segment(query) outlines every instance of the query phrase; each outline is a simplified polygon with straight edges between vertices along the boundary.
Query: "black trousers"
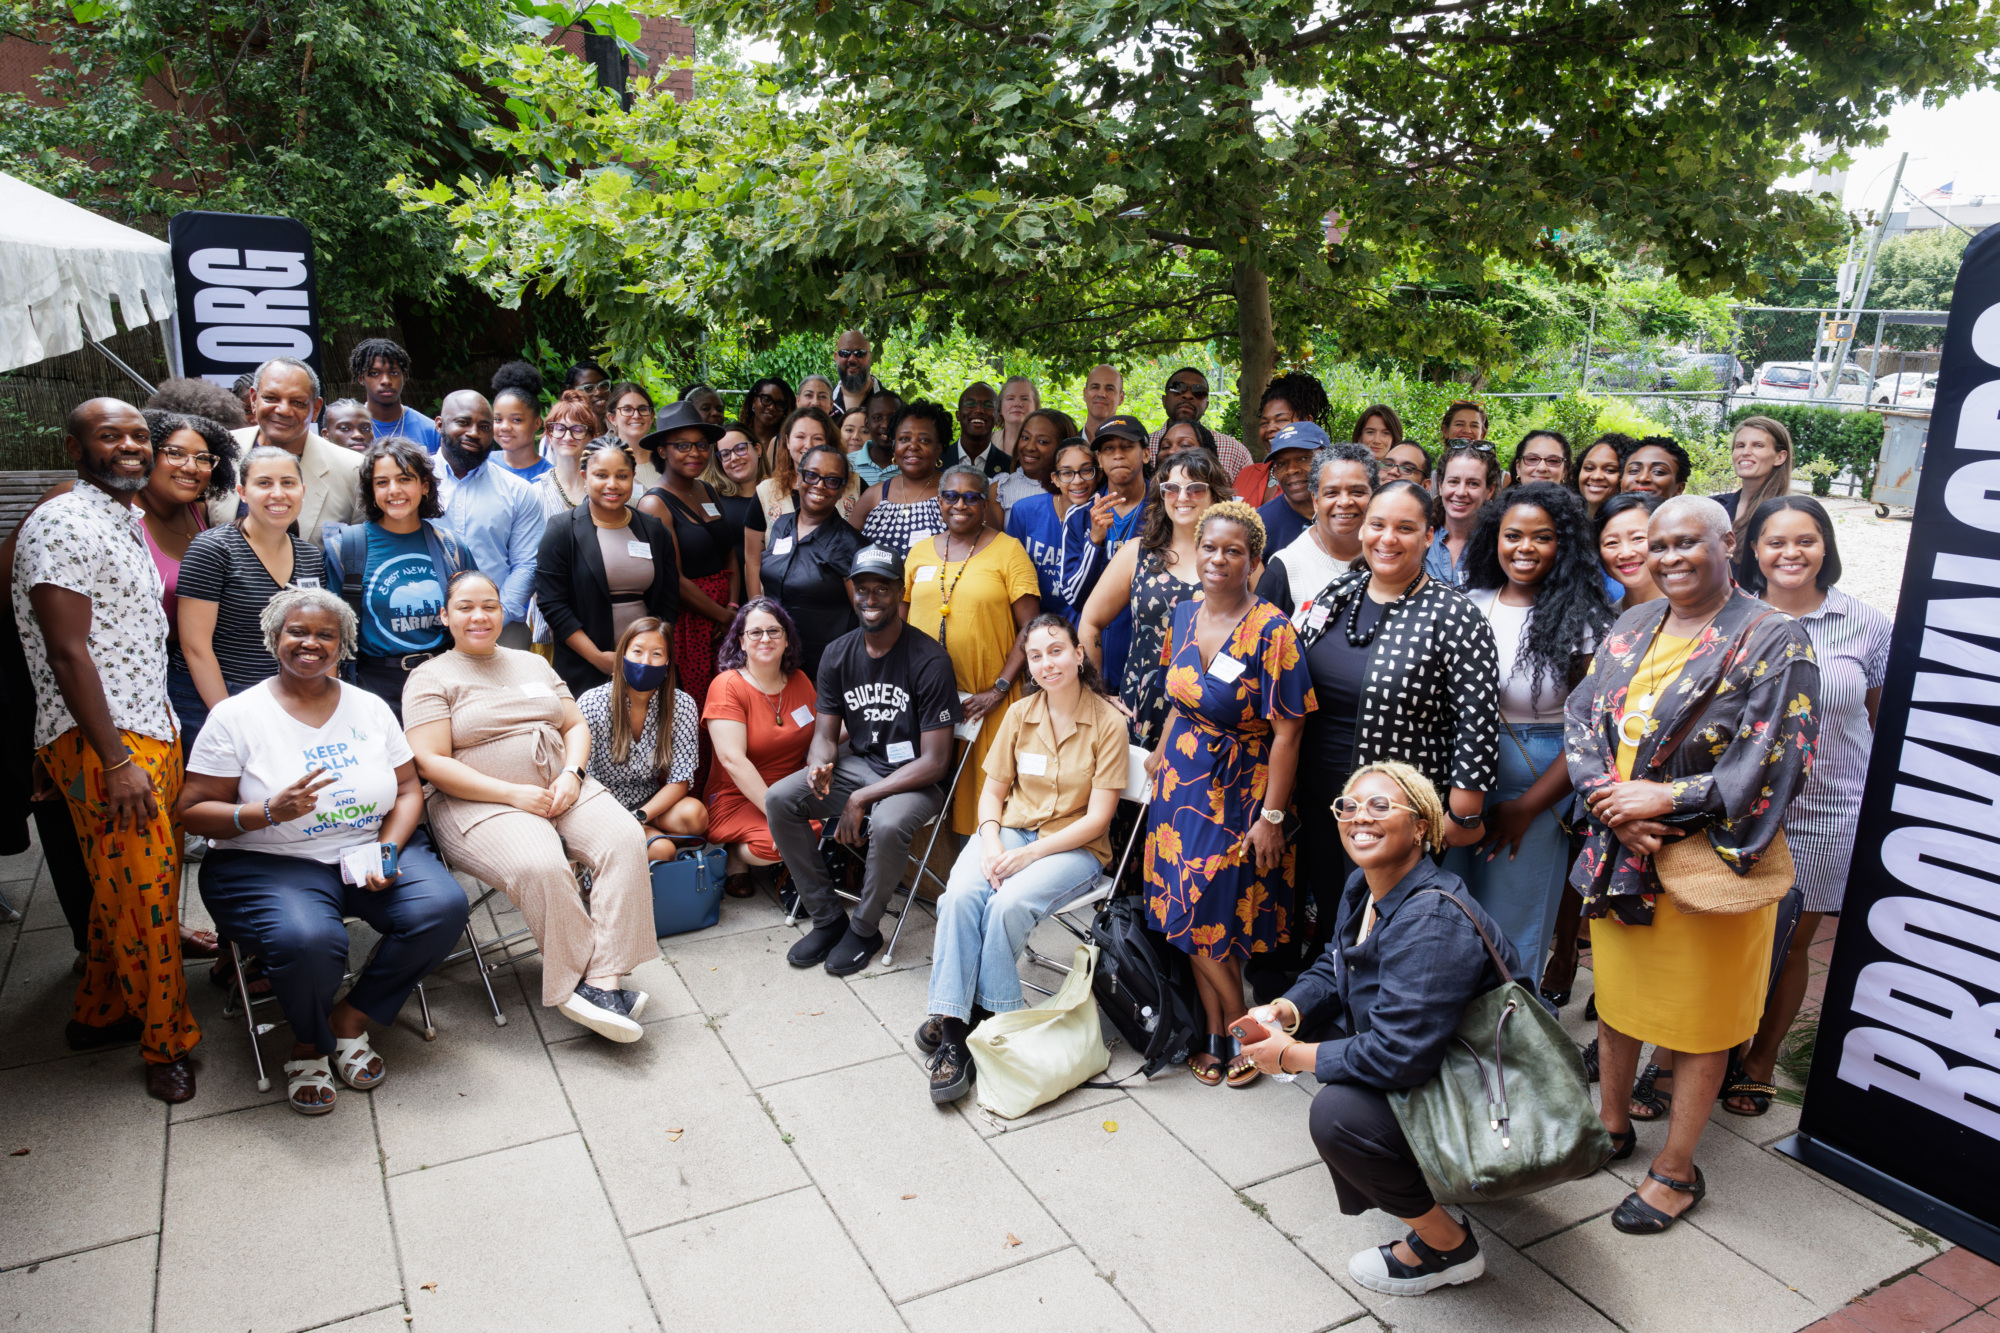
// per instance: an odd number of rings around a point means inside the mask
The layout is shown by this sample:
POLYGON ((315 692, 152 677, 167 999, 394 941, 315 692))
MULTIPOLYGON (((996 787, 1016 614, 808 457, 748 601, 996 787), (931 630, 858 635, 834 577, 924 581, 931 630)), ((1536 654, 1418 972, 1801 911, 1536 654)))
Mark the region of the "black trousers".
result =
POLYGON ((46 867, 64 917, 70 928, 76 953, 87 952, 89 920, 95 889, 82 856, 67 802, 57 791, 50 800, 28 802, 46 861, 46 867))
POLYGON ((1342 1214, 1357 1215, 1375 1207, 1401 1219, 1414 1219, 1430 1211, 1436 1203, 1383 1092, 1362 1084, 1327 1084, 1315 1095, 1310 1111, 1310 1131, 1316 1148, 1331 1174, 1342 1214))

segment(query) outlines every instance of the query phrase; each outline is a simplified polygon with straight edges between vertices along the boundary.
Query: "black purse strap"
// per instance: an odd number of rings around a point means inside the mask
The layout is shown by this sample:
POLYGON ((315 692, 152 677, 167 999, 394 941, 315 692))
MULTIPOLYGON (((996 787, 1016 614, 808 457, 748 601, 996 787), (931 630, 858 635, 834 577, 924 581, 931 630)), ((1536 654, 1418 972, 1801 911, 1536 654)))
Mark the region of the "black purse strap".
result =
POLYGON ((1464 902, 1451 893, 1441 889, 1425 889, 1411 896, 1435 895, 1445 897, 1462 911, 1480 937, 1503 984, 1513 983, 1515 979, 1493 942, 1481 924, 1464 902))

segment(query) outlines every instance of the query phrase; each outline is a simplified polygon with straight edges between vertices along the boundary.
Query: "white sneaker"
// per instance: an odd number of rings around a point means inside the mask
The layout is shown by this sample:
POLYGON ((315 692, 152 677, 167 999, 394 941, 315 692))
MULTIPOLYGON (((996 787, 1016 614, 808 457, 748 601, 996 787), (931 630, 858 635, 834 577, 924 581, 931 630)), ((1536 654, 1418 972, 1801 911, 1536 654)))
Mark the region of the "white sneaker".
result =
POLYGON ((1468 1240, 1456 1249, 1448 1252, 1435 1251, 1412 1232, 1404 1240, 1421 1261, 1415 1268, 1395 1258, 1392 1245, 1386 1244, 1354 1254, 1349 1263, 1350 1276, 1364 1288, 1383 1294, 1406 1296, 1422 1295, 1439 1287, 1467 1283, 1483 1275, 1485 1267, 1484 1257, 1468 1225, 1468 1240))
POLYGON ((618 1009, 616 1000, 609 994, 583 983, 556 1007, 564 1016, 610 1040, 622 1043, 637 1042, 643 1035, 645 1029, 618 1009))
POLYGON ((631 991, 621 990, 619 994, 626 1004, 627 1016, 636 1022, 639 1020, 649 998, 648 993, 643 991, 631 991))

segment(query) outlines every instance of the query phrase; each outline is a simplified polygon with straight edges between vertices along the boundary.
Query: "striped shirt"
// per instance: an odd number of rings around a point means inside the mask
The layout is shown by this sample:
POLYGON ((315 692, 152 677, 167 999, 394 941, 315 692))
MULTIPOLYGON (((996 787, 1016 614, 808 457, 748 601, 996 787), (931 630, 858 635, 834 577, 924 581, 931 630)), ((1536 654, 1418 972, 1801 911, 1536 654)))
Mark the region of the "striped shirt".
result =
MULTIPOLYGON (((192 600, 213 603, 217 606, 211 649, 229 692, 234 695, 278 673, 277 663, 266 648, 261 626, 262 610, 281 589, 244 535, 233 523, 202 531, 191 541, 182 562, 177 587, 177 600, 182 607, 192 600)), ((293 535, 291 539, 293 569, 289 587, 324 587, 324 560, 320 547, 293 535)), ((173 653, 179 666, 179 647, 173 653)))
POLYGON ((1784 817, 1784 828, 1794 862, 1804 911, 1839 911, 1849 869, 1873 735, 1866 707, 1866 693, 1884 684, 1893 626, 1887 615, 1833 586, 1819 609, 1799 618, 1811 642, 1820 672, 1819 710, 1821 729, 1812 769, 1784 817))

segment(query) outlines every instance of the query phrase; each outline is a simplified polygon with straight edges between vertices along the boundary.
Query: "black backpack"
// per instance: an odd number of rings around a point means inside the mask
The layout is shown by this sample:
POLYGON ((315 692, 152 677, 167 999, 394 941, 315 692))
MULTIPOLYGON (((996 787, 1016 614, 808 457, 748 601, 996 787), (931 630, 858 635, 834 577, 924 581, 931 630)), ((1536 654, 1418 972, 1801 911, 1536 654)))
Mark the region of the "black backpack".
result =
POLYGON ((1146 920, 1145 895, 1114 896, 1100 908, 1089 933, 1100 952, 1092 988, 1100 1010, 1110 1017, 1127 1044, 1146 1061, 1140 1072, 1150 1078, 1166 1065, 1185 1062, 1194 1043, 1205 1030, 1205 1020, 1187 958, 1152 931, 1146 920))

